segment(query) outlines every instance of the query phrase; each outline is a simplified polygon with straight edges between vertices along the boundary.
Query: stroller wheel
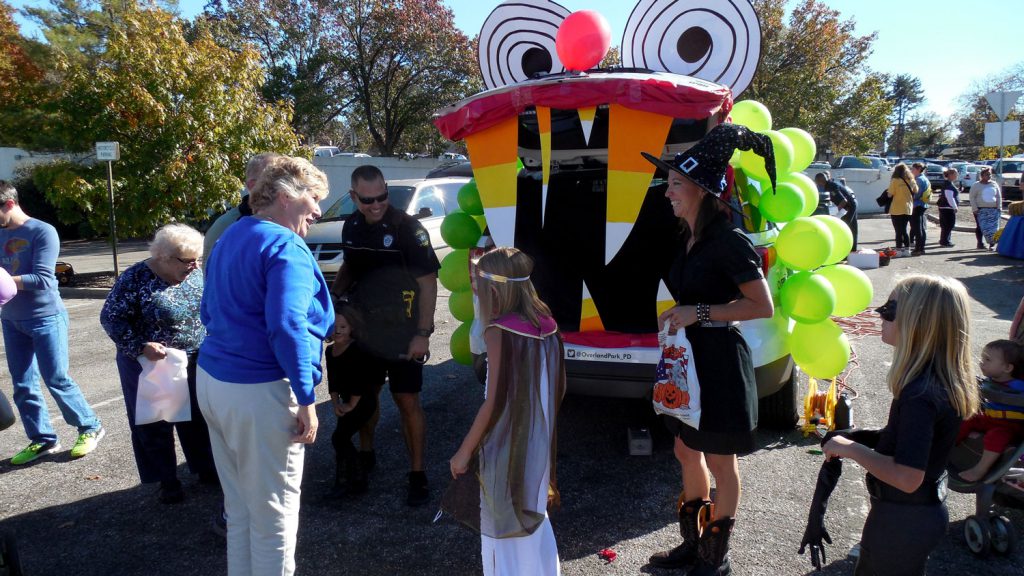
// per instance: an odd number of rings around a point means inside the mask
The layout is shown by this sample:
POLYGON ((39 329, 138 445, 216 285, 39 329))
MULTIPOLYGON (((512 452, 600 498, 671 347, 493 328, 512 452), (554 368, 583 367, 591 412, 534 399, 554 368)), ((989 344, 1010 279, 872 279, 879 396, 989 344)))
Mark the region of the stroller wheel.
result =
POLYGON ((1003 516, 998 516, 990 518, 990 525, 991 543, 993 551, 1001 555, 1008 555, 1013 553, 1017 542, 1017 534, 1015 529, 1009 519, 1003 516))
POLYGON ((990 551, 992 543, 991 533, 988 522, 980 519, 975 516, 968 516, 964 522, 964 536, 968 547, 973 554, 980 557, 984 557, 988 555, 990 551))

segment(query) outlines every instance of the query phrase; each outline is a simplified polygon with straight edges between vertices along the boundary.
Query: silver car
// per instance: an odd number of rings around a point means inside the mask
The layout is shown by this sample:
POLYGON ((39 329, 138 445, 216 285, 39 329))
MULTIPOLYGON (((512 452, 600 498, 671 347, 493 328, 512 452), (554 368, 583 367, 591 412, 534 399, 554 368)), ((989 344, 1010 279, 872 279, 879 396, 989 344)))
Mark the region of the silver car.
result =
MULTIPOLYGON (((457 197, 459 189, 469 182, 469 178, 451 178, 394 180, 387 183, 390 205, 420 220, 429 234, 432 246, 436 249, 448 246, 440 235, 440 225, 446 215, 459 208, 457 197)), ((345 193, 337 201, 324 211, 321 220, 310 228, 305 240, 325 276, 332 277, 337 273, 343 259, 341 235, 345 220, 355 212, 356 208, 350 195, 345 193)))

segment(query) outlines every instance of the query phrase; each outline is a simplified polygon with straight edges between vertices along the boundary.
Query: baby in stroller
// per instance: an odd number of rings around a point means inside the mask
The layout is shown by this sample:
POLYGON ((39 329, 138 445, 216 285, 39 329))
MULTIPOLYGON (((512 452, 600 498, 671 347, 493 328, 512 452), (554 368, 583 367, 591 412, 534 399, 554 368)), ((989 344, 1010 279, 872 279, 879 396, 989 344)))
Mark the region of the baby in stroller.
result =
POLYGON ((1018 507, 1024 507, 1024 437, 1024 348, 1012 340, 996 340, 985 346, 980 364, 981 373, 985 376, 980 389, 983 400, 982 412, 963 422, 948 468, 950 473, 949 488, 957 492, 977 494, 976 513, 965 520, 963 534, 972 553, 982 556, 993 550, 1001 554, 1010 554, 1016 543, 1016 531, 1007 518, 996 514, 993 503, 1018 507))

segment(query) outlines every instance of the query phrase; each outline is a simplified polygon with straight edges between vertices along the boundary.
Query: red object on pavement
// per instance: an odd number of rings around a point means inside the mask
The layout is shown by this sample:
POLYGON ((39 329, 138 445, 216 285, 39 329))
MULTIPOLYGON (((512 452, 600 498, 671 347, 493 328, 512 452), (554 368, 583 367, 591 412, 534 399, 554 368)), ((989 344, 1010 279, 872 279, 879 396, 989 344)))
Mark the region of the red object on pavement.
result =
POLYGON ((613 562, 617 557, 617 553, 611 549, 606 549, 599 551, 599 556, 608 563, 613 562))

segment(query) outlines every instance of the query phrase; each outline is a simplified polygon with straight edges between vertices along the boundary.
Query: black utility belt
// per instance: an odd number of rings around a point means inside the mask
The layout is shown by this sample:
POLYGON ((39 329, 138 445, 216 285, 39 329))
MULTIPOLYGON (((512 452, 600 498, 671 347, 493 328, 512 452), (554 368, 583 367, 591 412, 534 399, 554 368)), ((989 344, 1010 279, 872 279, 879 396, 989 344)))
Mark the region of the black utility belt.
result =
POLYGON ((887 502, 917 505, 925 505, 938 504, 944 502, 948 493, 947 480, 947 475, 945 471, 937 480, 931 481, 925 480, 919 488, 912 493, 908 493, 879 480, 870 474, 866 474, 865 481, 867 490, 872 499, 887 502))

